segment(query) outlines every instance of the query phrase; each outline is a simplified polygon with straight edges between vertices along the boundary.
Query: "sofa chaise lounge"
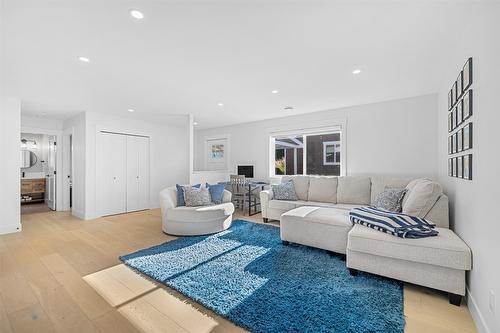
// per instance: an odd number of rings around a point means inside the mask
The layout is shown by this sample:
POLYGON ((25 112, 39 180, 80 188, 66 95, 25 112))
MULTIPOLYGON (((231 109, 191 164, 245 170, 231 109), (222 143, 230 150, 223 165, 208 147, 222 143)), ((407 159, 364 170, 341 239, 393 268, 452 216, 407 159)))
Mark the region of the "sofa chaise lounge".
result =
POLYGON ((465 272, 471 269, 471 252, 467 245, 449 228, 448 199, 439 184, 430 180, 389 177, 342 177, 286 176, 281 181, 293 180, 298 201, 275 200, 271 189, 260 193, 264 223, 271 219, 280 220, 280 235, 285 245, 291 242, 324 249, 346 255, 346 264, 352 275, 356 275, 358 270, 380 275, 445 291, 450 294, 450 303, 459 305, 465 292, 465 272), (403 239, 359 225, 353 225, 349 219, 349 211, 355 207, 369 206, 374 203, 375 199, 387 187, 408 188, 402 206, 412 211, 412 215, 422 217, 434 223, 439 232, 438 236, 416 239, 403 239))

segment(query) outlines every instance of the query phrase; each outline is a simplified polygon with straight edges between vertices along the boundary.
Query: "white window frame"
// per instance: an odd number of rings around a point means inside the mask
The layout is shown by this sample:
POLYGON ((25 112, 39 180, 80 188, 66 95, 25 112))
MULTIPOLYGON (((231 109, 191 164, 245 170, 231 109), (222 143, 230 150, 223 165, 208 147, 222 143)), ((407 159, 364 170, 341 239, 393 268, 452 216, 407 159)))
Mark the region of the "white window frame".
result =
POLYGON ((337 152, 336 147, 339 146, 340 146, 340 154, 341 152, 341 142, 339 141, 326 141, 324 142, 323 143, 323 165, 340 165, 341 163, 337 161, 336 152, 337 152), (334 150, 333 154, 334 158, 334 162, 327 162, 327 157, 326 150, 327 146, 332 146, 333 144, 334 150))
MULTIPOLYGON (((275 141, 276 137, 290 136, 295 135, 316 135, 336 133, 340 133, 340 138, 341 160, 339 164, 340 166, 340 176, 344 176, 347 174, 346 151, 346 120, 331 121, 332 125, 327 127, 322 126, 307 128, 300 128, 281 131, 269 131, 268 162, 268 175, 271 182, 279 182, 282 176, 283 175, 276 175, 274 161, 275 163, 275 141)), ((307 174, 307 136, 304 137, 303 160, 303 174, 307 174)), ((328 120, 323 121, 328 123, 328 120)))

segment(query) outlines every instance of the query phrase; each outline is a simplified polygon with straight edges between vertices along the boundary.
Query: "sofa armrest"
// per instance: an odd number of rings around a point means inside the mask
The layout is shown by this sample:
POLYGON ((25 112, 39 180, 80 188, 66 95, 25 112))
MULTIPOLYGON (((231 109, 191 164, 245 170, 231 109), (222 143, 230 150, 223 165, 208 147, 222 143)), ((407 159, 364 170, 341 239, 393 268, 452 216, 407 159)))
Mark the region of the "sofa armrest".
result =
POLYGON ((231 202, 232 198, 232 193, 230 191, 226 190, 225 191, 224 189, 222 202, 225 203, 231 202))
POLYGON ((267 189, 269 190, 263 190, 259 192, 261 206, 262 216, 264 218, 268 218, 268 212, 267 214, 269 203, 269 201, 273 199, 273 193, 272 189, 267 189))
POLYGON ((164 221, 166 221, 167 217, 167 211, 170 209, 176 208, 177 206, 177 191, 175 187, 168 187, 160 192, 159 197, 162 219, 164 221))

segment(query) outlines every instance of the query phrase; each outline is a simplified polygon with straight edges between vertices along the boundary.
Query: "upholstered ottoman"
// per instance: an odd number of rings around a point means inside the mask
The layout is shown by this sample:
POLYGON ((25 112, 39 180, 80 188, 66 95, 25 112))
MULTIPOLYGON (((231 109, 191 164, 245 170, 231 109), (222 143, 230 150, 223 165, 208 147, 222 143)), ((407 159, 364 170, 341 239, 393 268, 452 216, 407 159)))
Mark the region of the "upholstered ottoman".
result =
POLYGON ((327 250, 342 254, 346 254, 347 238, 348 234, 352 227, 352 224, 349 219, 348 210, 332 208, 327 208, 303 206, 291 210, 281 215, 280 230, 281 238, 284 244, 291 242, 327 250))

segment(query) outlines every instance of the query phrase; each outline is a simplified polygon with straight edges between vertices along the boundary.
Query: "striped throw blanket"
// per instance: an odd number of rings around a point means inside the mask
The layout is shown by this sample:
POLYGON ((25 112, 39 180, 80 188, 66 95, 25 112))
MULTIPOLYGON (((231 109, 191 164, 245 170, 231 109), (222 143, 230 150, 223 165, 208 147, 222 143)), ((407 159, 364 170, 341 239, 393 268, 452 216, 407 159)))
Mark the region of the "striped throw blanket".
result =
POLYGON ((434 229, 435 225, 422 218, 400 213, 393 212, 373 207, 353 208, 349 214, 351 222, 363 225, 382 232, 388 233, 401 238, 419 238, 439 235, 438 231, 434 229))

